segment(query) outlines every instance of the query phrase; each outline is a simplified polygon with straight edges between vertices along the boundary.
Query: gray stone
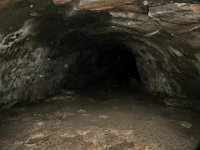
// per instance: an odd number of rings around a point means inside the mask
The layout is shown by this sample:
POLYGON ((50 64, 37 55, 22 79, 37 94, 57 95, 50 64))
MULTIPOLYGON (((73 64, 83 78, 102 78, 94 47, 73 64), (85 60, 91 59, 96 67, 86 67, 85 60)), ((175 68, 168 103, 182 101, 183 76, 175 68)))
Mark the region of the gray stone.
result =
MULTIPOLYGON (((133 5, 132 0, 108 0, 104 2, 97 0, 93 1, 89 0, 74 1, 68 0, 55 0, 54 3, 58 5, 64 5, 67 7, 58 7, 46 0, 41 5, 40 1, 31 1, 31 4, 24 0, 19 3, 15 1, 11 2, 5 0, 0 2, 0 9, 4 8, 5 12, 0 14, 0 19, 5 21, 0 22, 0 105, 8 105, 9 108, 17 102, 25 101, 30 102, 41 100, 61 92, 61 89, 74 89, 87 87, 99 81, 99 76, 106 75, 106 77, 113 76, 108 71, 111 66, 112 61, 97 69, 99 62, 105 62, 104 58, 108 59, 110 53, 102 54, 102 51, 110 48, 104 45, 113 45, 119 43, 126 47, 135 58, 140 80, 141 88, 148 92, 158 94, 166 94, 170 96, 188 97, 194 100, 194 105, 199 104, 198 99, 200 97, 199 60, 199 56, 198 51, 200 47, 199 42, 199 33, 200 5, 195 3, 180 3, 183 1, 176 1, 173 3, 169 1, 143 1, 133 5), (24 14, 25 16, 17 16, 14 14, 24 14), (99 61, 100 54, 104 55, 99 61), (6 14, 11 15, 5 19, 6 14), (12 12, 9 11, 12 4, 12 12), (30 6, 29 10, 24 6, 30 6)), ((117 85, 115 80, 105 80, 105 84, 117 85)))

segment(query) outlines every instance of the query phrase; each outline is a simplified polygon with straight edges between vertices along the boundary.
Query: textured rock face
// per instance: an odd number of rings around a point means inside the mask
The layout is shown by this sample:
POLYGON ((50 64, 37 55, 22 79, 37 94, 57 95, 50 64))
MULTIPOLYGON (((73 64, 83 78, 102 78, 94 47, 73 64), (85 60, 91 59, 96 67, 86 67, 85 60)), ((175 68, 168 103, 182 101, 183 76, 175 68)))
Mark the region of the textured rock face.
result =
POLYGON ((10 5, 18 1, 21 1, 19 0, 1 0, 0 3, 0 8, 2 9, 8 6, 9 5, 10 5))
POLYGON ((70 2, 73 0, 53 0, 54 4, 58 5, 62 5, 70 2))
MULTIPOLYGON (((72 87, 84 87, 86 84, 81 82, 91 80, 91 75, 97 74, 95 68, 92 64, 98 64, 97 58, 104 47, 116 48, 115 43, 119 43, 128 49, 134 56, 142 85, 146 91, 153 93, 163 93, 172 96, 188 97, 195 100, 200 97, 200 40, 200 4, 197 2, 176 0, 173 4, 169 1, 161 1, 157 0, 153 1, 119 0, 108 0, 104 1, 98 0, 54 0, 55 5, 50 1, 24 1, 22 0, 0 11, 0 19, 6 20, 0 23, 0 61, 1 65, 0 72, 0 95, 1 99, 0 104, 12 103, 23 100, 35 100, 45 98, 50 95, 57 92, 65 86, 72 87), (82 67, 87 73, 80 72, 82 67)), ((100 74, 108 73, 104 67, 100 67, 100 74)))

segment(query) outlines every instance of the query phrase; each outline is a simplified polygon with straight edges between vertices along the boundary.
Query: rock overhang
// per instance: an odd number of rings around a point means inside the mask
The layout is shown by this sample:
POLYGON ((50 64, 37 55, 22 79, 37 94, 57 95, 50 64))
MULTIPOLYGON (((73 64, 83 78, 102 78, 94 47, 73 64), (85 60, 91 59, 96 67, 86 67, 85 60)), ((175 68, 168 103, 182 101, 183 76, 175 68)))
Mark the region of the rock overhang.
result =
MULTIPOLYGON (((56 52, 56 43, 63 40, 63 36, 68 36, 65 40, 72 41, 63 46, 73 49, 77 47, 78 41, 82 41, 82 45, 84 45, 84 41, 89 42, 91 38, 100 37, 96 39, 104 38, 108 35, 112 35, 109 40, 115 38, 120 42, 132 49, 132 53, 136 56, 137 64, 144 88, 149 92, 154 93, 164 93, 173 96, 179 96, 183 97, 188 96, 195 99, 199 97, 200 86, 199 72, 200 68, 199 53, 200 46, 199 42, 199 33, 200 21, 199 4, 196 2, 185 3, 184 1, 175 1, 174 3, 167 1, 152 1, 154 2, 129 0, 123 1, 119 0, 115 1, 111 0, 107 0, 103 2, 99 0, 79 0, 72 1, 68 0, 62 1, 54 1, 57 5, 53 7, 57 11, 48 11, 40 15, 31 17, 34 21, 33 25, 36 25, 36 35, 34 39, 41 42, 39 47, 32 51, 30 55, 44 58, 31 67, 29 65, 30 73, 26 74, 38 74, 33 83, 25 83, 23 69, 20 71, 17 66, 13 65, 12 70, 18 70, 22 77, 17 80, 15 74, 6 77, 2 75, 1 80, 6 80, 7 77, 13 84, 2 82, 2 90, 10 85, 11 87, 16 88, 22 92, 17 94, 9 90, 5 93, 16 96, 12 99, 27 99, 31 96, 35 99, 45 98, 50 93, 59 89, 65 72, 64 68, 60 68, 61 62, 55 59, 52 63, 57 63, 57 65, 50 65, 48 52, 53 56, 56 52), (21 93, 25 90, 20 87, 25 85, 31 87, 36 94, 31 94, 31 90, 25 92, 25 96, 21 93), (40 89, 44 88, 46 83, 49 83, 49 88, 45 89, 44 94, 39 94, 40 90, 32 88, 34 84, 40 89), (61 76, 57 77, 56 72, 50 74, 47 70, 55 68, 56 67, 60 69, 57 69, 61 76), (41 36, 48 33, 45 28, 51 29, 52 35, 44 37, 41 36), (49 68, 39 73, 39 66, 49 66, 43 68, 49 68), (46 18, 50 18, 49 25, 44 23, 46 18), (52 42, 54 46, 54 50, 48 45, 52 42), (51 81, 45 79, 44 76, 48 78, 54 76, 51 81), (70 38, 77 34, 74 39, 70 38), (62 29, 62 34, 58 32, 62 29), (37 39, 39 36, 41 40, 37 39)), ((11 101, 12 98, 3 95, 4 102, 11 101)), ((2 36, 1 45, 5 40, 9 40, 8 36, 2 36)), ((8 70, 2 69, 2 74, 5 74, 8 70)), ((2 60, 7 65, 13 62, 6 62, 2 60)), ((33 10, 40 14, 42 11, 33 10)), ((34 35, 31 32, 27 37, 34 35)), ((13 60, 19 59, 17 55, 13 60)), ((22 42, 21 38, 17 43, 22 42)), ((0 57, 5 57, 3 53, 0 57)), ((29 61, 26 57, 24 60, 29 61)), ((22 62, 18 61, 19 65, 22 62)), ((52 9, 52 7, 46 9, 52 9)), ((36 42, 34 40, 30 42, 36 42)))

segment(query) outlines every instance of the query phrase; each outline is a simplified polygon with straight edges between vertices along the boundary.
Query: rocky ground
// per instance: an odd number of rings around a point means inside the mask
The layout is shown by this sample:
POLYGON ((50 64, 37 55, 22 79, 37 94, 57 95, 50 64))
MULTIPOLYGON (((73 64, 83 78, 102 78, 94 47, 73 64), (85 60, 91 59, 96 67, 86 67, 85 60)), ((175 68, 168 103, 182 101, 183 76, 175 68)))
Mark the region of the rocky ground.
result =
POLYGON ((121 90, 114 90, 110 91, 100 90, 96 91, 92 90, 82 92, 64 91, 61 95, 51 98, 46 102, 31 106, 24 106, 26 105, 17 106, 7 111, 2 110, 0 114, 0 144, 1 150, 74 150, 194 150, 200 141, 200 122, 199 113, 188 109, 170 107, 159 103, 161 98, 148 95, 121 90))

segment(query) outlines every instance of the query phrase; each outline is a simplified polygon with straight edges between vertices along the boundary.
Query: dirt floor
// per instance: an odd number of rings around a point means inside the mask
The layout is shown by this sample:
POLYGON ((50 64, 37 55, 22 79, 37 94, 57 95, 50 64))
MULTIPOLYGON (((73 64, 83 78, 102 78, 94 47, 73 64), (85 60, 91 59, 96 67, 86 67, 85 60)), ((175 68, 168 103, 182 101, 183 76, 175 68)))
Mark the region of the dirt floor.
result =
POLYGON ((81 92, 65 91, 60 95, 50 99, 46 102, 30 106, 21 105, 11 109, 1 111, 0 116, 0 150, 85 150, 195 150, 200 141, 200 120, 199 113, 188 109, 168 107, 158 102, 160 98, 141 93, 119 90, 109 91, 97 90, 99 91, 90 90, 86 92, 81 92))

